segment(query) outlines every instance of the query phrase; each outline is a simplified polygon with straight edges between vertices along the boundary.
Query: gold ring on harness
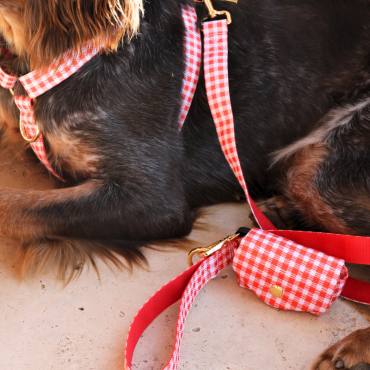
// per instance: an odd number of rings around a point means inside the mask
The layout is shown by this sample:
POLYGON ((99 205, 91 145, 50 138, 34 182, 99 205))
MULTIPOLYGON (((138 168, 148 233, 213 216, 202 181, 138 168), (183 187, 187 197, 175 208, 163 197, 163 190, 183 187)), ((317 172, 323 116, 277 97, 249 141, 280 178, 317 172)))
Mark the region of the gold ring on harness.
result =
POLYGON ((32 143, 36 141, 38 138, 40 134, 40 130, 38 124, 39 123, 35 123, 37 124, 37 131, 33 138, 28 138, 25 132, 24 125, 22 121, 20 119, 20 132, 22 136, 28 143, 32 143))

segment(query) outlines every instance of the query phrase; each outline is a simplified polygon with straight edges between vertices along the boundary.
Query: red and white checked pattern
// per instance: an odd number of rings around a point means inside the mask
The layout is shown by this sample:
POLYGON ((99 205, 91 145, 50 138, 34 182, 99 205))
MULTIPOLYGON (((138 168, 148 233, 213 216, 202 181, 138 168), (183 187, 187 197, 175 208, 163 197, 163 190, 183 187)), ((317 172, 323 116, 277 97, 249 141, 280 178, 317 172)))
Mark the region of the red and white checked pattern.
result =
POLYGON ((179 128, 181 129, 188 113, 195 91, 199 76, 201 60, 201 43, 200 32, 196 27, 197 18, 196 13, 193 7, 189 5, 185 5, 182 9, 182 16, 186 29, 184 50, 185 48, 185 69, 182 92, 182 103, 180 111, 179 124, 179 128))
POLYGON ((0 86, 1 86, 6 89, 10 89, 14 88, 14 86, 17 80, 17 78, 8 74, 0 67, 0 86))
POLYGON ((223 152, 244 191, 248 191, 246 185, 236 150, 234 127, 234 121, 230 99, 228 71, 228 29, 226 20, 214 21, 204 23, 203 27, 204 39, 204 69, 208 101, 216 127, 217 132, 223 152))
POLYGON ((68 78, 78 70, 101 50, 101 48, 96 48, 86 45, 77 53, 70 51, 66 52, 62 57, 53 62, 51 66, 45 71, 41 71, 35 70, 19 78, 20 81, 24 87, 30 98, 36 98, 68 78))
MULTIPOLYGON (((31 98, 23 96, 15 96, 14 100, 16 104, 20 111, 20 120, 22 121, 26 136, 30 138, 35 136, 37 132, 37 124, 35 120, 33 107, 31 98)), ((42 133, 41 132, 38 138, 35 142, 30 144, 34 152, 39 159, 46 168, 55 176, 62 181, 65 181, 54 170, 51 166, 45 150, 44 142, 42 133)))
MULTIPOLYGON (((344 261, 301 246, 293 242, 259 229, 253 229, 242 239, 238 238, 227 244, 208 258, 203 259, 193 274, 182 294, 177 322, 175 343, 171 357, 169 361, 163 370, 177 370, 179 361, 180 347, 186 318, 197 295, 204 285, 232 262, 237 273, 240 285, 252 290, 267 303, 277 308, 311 312, 320 315, 326 311, 339 295, 348 277, 348 271, 344 265, 344 261), (284 295, 280 298, 275 298, 268 291, 272 284, 277 284, 284 288, 284 295), (252 281, 252 286, 248 281, 252 281)), ((131 329, 134 325, 139 313, 143 310, 148 312, 153 304, 152 300, 158 292, 143 305, 131 323, 126 343, 130 343, 130 360, 137 342, 131 341, 131 329)), ((186 271, 158 290, 168 294, 176 293, 168 288, 171 283, 176 282, 172 287, 174 291, 179 284, 176 280, 188 271, 186 271)), ((128 355, 126 344, 125 360, 125 370, 131 370, 131 363, 127 362, 128 355)), ((147 326, 142 326, 137 334, 137 340, 147 326)), ((159 313, 169 306, 161 306, 159 313)), ((136 322, 136 331, 138 328, 138 322, 136 322)))
POLYGON ((234 255, 233 250, 233 244, 231 243, 204 260, 204 261, 196 271, 192 277, 181 299, 177 323, 175 345, 171 358, 163 370, 177 370, 179 361, 180 346, 183 334, 186 319, 192 305, 197 295, 204 285, 211 279, 216 277, 218 273, 231 264, 234 255))
POLYGON ((266 303, 274 307, 286 310, 305 311, 320 315, 328 310, 330 306, 340 294, 348 277, 348 272, 344 264, 344 260, 338 259, 312 249, 306 248, 289 240, 259 229, 252 229, 242 240, 234 255, 233 266, 237 274, 240 286, 251 290, 266 303), (271 286, 277 284, 283 289, 283 295, 279 298, 273 296, 269 290, 271 286))
MULTIPOLYGON (((184 330, 185 321, 192 305, 197 295, 204 285, 211 279, 216 277, 223 269, 231 264, 233 259, 235 242, 231 242, 209 257, 204 259, 191 278, 182 296, 179 309, 179 313, 177 321, 175 343, 172 355, 169 361, 163 370, 177 370, 179 361, 180 347, 181 342, 184 330)), ((125 363, 125 370, 131 370, 130 364, 125 363)), ((130 327, 126 343, 129 342, 132 323, 130 327)), ((150 298, 143 306, 150 304, 150 298)), ((165 286, 160 289, 163 289, 167 286, 165 286)), ((125 358, 127 355, 125 352, 125 358)))
MULTIPOLYGON (((36 98, 57 85, 69 77, 85 64, 89 60, 98 53, 100 49, 85 45, 78 54, 70 51, 57 60, 49 67, 47 71, 33 71, 19 78, 28 95, 28 97, 20 96, 15 96, 14 100, 20 111, 20 118, 24 126, 25 132, 28 137, 34 137, 37 131, 37 124, 35 118, 31 99, 36 98)), ((46 152, 42 132, 38 138, 35 142, 30 144, 36 155, 47 169, 55 176, 62 181, 66 181, 55 172, 48 159, 46 152)), ((0 68, 0 85, 7 89, 13 88, 18 78, 7 74, 0 68)))
POLYGON ((257 221, 263 229, 276 229, 266 217, 261 217, 261 212, 250 197, 242 171, 236 147, 234 127, 234 120, 230 98, 229 88, 228 65, 228 31, 226 19, 217 21, 206 22, 203 24, 204 42, 204 70, 207 96, 209 104, 222 150, 228 162, 244 191, 253 213, 257 221))

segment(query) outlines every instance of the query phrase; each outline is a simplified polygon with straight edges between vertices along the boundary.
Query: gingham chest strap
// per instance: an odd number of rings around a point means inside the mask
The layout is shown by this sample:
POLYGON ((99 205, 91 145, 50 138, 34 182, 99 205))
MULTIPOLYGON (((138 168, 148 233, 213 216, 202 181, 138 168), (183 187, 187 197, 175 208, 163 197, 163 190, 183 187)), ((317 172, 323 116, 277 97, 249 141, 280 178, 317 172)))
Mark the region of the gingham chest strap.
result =
POLYGON ((33 71, 19 78, 9 75, 0 66, 0 85, 5 88, 12 90, 18 81, 22 84, 28 95, 24 96, 18 95, 14 96, 14 101, 20 111, 20 129, 23 136, 30 144, 36 155, 46 168, 55 176, 62 181, 66 181, 52 168, 45 149, 43 134, 39 130, 38 124, 35 118, 33 106, 35 98, 43 94, 68 78, 99 52, 99 49, 88 46, 84 46, 78 54, 69 51, 56 61, 45 71, 33 71))
MULTIPOLYGON (((51 165, 46 152, 44 143, 43 134, 39 130, 34 114, 33 105, 33 100, 54 87, 72 75, 88 61, 99 52, 100 48, 94 48, 86 45, 78 54, 70 51, 57 60, 45 71, 33 71, 19 78, 9 75, 0 66, 0 85, 4 88, 9 89, 13 89, 17 81, 21 83, 29 96, 15 96, 14 100, 20 111, 20 129, 23 136, 30 144, 36 155, 48 170, 61 181, 65 180, 55 172, 51 165)), ((185 69, 183 81, 182 96, 183 96, 178 124, 181 129, 190 107, 198 80, 201 57, 201 49, 200 32, 196 28, 196 14, 193 8, 187 5, 182 8, 182 15, 185 27, 185 41, 184 45, 185 53, 185 69)))

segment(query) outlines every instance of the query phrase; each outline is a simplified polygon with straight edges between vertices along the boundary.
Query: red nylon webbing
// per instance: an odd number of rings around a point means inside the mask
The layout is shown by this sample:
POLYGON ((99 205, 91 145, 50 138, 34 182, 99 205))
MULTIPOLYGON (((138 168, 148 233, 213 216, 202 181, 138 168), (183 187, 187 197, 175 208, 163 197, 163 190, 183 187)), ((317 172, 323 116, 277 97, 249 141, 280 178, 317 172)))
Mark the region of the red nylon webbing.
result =
MULTIPOLYGON (((352 263, 370 264, 370 238, 345 235, 285 230, 277 230, 258 208, 250 197, 244 178, 237 153, 234 132, 234 124, 229 94, 227 66, 227 28, 226 21, 218 21, 204 23, 204 64, 207 95, 222 149, 237 178, 245 192, 252 211, 262 229, 291 240, 298 243, 352 263)), ((178 358, 184 323, 194 298, 203 285, 229 263, 232 257, 227 245, 211 256, 202 260, 166 285, 144 304, 132 322, 126 344, 125 365, 126 370, 130 370, 133 352, 138 340, 143 332, 158 315, 178 300, 182 296, 177 327, 176 341, 171 359, 164 370, 176 370, 178 366, 178 358)), ((349 277, 340 296, 362 303, 370 304, 370 284, 349 277)))
POLYGON ((126 369, 131 367, 133 352, 140 337, 145 330, 157 316, 159 316, 162 312, 180 299, 190 279, 199 266, 204 261, 199 261, 199 262, 186 270, 176 278, 165 285, 159 290, 143 305, 134 318, 129 330, 126 344, 125 357, 126 369))
POLYGON ((313 232, 303 231, 281 230, 271 230, 270 232, 276 235, 282 236, 306 247, 322 251, 324 253, 344 260, 349 263, 354 263, 359 264, 370 265, 370 237, 360 237, 347 235, 313 232))

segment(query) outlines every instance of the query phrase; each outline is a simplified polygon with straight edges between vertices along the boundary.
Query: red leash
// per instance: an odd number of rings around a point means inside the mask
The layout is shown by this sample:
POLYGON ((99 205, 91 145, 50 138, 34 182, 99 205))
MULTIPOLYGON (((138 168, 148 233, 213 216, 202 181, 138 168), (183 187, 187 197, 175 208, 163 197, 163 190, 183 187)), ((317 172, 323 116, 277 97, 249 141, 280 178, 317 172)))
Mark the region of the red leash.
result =
MULTIPOLYGON (((370 238, 336 234, 285 230, 277 230, 258 208, 250 196, 243 174, 237 152, 234 129, 234 122, 230 99, 229 90, 227 60, 228 54, 227 35, 228 31, 226 20, 208 22, 204 24, 204 66, 207 96, 222 150, 228 162, 244 191, 255 218, 262 229, 283 237, 310 248, 323 252, 328 255, 343 259, 347 262, 361 264, 370 264, 370 238)), ((370 283, 361 283, 361 292, 356 280, 350 277, 341 296, 361 303, 370 304, 370 283)))
MULTIPOLYGON (((204 65, 207 96, 222 149, 233 171, 244 190, 252 211, 262 230, 257 233, 277 236, 276 240, 288 239, 287 244, 295 242, 317 251, 321 255, 325 254, 343 259, 348 262, 362 264, 370 264, 370 238, 335 234, 284 230, 277 230, 258 208, 250 197, 241 168, 236 148, 233 117, 229 93, 227 58, 228 54, 227 37, 227 24, 226 20, 204 23, 204 65)), ((233 249, 238 248, 240 239, 221 244, 222 248, 190 268, 159 290, 139 311, 132 322, 127 339, 125 357, 126 370, 131 369, 131 363, 134 350, 138 340, 143 332, 157 316, 181 297, 174 350, 170 360, 164 369, 176 370, 178 365, 180 345, 183 333, 184 325, 187 315, 196 296, 204 284, 216 275, 233 260, 233 249)), ((339 294, 345 282, 341 296, 361 303, 370 304, 370 284, 345 276, 339 276, 339 286, 332 288, 333 292, 330 298, 323 298, 330 305, 339 294)), ((307 301, 303 300, 300 304, 306 305, 307 301)), ((238 263, 245 263, 244 257, 238 263)), ((344 263, 339 259, 339 265, 344 263)), ((346 272, 345 267, 341 274, 346 272)), ((330 261, 335 258, 328 257, 330 261)))

